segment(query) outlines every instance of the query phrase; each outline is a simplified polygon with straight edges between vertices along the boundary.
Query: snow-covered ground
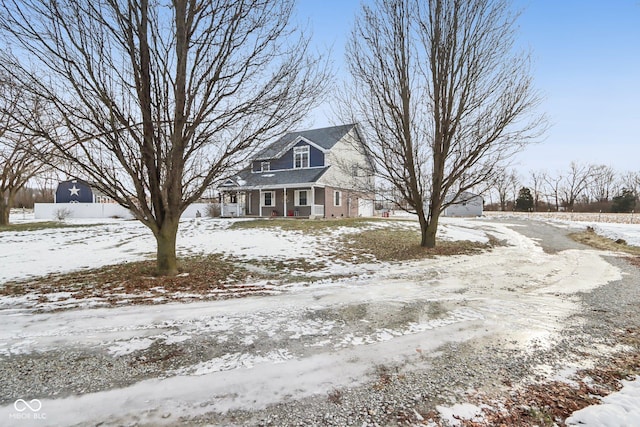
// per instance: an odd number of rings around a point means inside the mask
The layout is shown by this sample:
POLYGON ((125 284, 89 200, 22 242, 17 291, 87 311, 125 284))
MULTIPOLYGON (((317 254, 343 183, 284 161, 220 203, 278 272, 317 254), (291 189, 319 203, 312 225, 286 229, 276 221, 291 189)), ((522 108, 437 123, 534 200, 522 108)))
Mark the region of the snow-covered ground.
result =
POLYGON ((566 424, 571 426, 598 427, 607 427, 640 426, 640 376, 636 376, 634 381, 622 381, 623 385, 621 390, 603 398, 601 405, 593 405, 575 412, 571 417, 566 420, 566 424))
MULTIPOLYGON (((132 261, 155 258, 155 241, 151 232, 138 221, 105 218, 98 220, 69 219, 65 221, 69 228, 45 229, 27 232, 5 232, 0 234, 0 282, 44 275, 51 273, 60 273, 132 261), (88 227, 75 227, 84 224, 88 227)), ((337 228, 327 235, 306 235, 301 232, 288 232, 269 229, 229 229, 230 225, 236 220, 207 218, 183 220, 178 234, 177 251, 179 256, 216 252, 251 259, 288 259, 297 258, 320 259, 333 254, 336 237, 340 234, 359 232, 356 228, 345 227, 337 228)), ((452 219, 443 223, 438 235, 443 239, 487 242, 487 236, 462 220, 452 219)), ((398 225, 395 221, 371 223, 371 228, 398 225)), ((31 221, 28 215, 25 220, 22 215, 17 213, 15 223, 31 221)), ((401 225, 417 227, 417 223, 409 223, 403 220, 401 225)))
MULTIPOLYGON (((567 250, 550 256, 534 242, 503 224, 489 220, 443 218, 440 238, 486 241, 489 234, 511 244, 480 255, 450 257, 399 264, 381 263, 357 277, 298 287, 277 296, 225 301, 87 309, 35 314, 0 303, 0 355, 26 355, 62 348, 92 348, 117 358, 158 345, 194 342, 205 337, 221 344, 233 342, 229 350, 210 359, 167 373, 166 377, 142 381, 122 388, 62 398, 39 400, 47 419, 38 419, 33 425, 62 425, 101 420, 126 423, 133 419, 155 424, 172 424, 182 415, 237 409, 258 409, 285 399, 291 392, 291 378, 295 378, 295 394, 298 398, 364 382, 372 365, 403 362, 417 367, 427 363, 423 357, 442 345, 501 332, 514 347, 547 346, 572 314, 579 309, 574 293, 587 291, 620 278, 620 270, 605 261, 597 250, 567 250), (362 320, 350 312, 355 307, 364 307, 370 317, 362 320), (283 344, 271 348, 258 345, 272 340, 283 344), (388 320, 409 313, 405 320, 394 323, 388 320), (429 310, 409 311, 418 303, 429 310), (345 322, 339 313, 354 317, 353 322, 345 322)), ((0 282, 153 257, 155 249, 152 234, 136 221, 106 220, 88 227, 0 233, 0 282)), ((215 252, 256 259, 280 259, 308 257, 325 260, 330 270, 343 271, 344 265, 332 264, 335 235, 355 230, 337 229, 331 234, 306 236, 299 232, 259 229, 229 229, 232 220, 201 219, 182 222, 177 249, 181 255, 215 252)), ((623 412, 608 408, 623 407, 640 394, 637 380, 604 401, 608 404, 574 413, 573 421, 596 426, 605 410, 609 421, 619 419, 619 425, 640 425, 637 411, 623 412)), ((605 225, 633 245, 640 232, 637 225, 605 225)), ((470 405, 462 404, 451 408, 439 407, 443 419, 476 415, 470 405)), ((15 404, 0 407, 0 424, 17 412, 15 404)), ((394 222, 372 223, 371 227, 391 226, 394 222)), ((15 221, 30 221, 18 216, 15 221)))
MULTIPOLYGON (((605 224, 597 223, 595 224, 591 223, 588 225, 592 226, 597 233, 614 240, 621 239, 625 240, 630 245, 640 247, 640 224, 619 224, 609 223, 605 224)), ((580 223, 585 225, 585 223, 580 223)))

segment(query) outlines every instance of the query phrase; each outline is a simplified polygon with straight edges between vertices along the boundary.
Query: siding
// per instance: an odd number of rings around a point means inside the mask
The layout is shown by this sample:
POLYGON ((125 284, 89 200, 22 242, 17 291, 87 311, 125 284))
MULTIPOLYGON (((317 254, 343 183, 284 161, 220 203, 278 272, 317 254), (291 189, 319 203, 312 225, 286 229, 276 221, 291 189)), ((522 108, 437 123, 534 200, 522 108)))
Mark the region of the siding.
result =
POLYGON ((358 137, 355 127, 350 132, 345 135, 339 142, 335 144, 331 151, 327 156, 327 163, 332 165, 320 180, 321 183, 338 188, 345 188, 357 191, 371 191, 373 188, 373 173, 370 169, 367 159, 360 147, 361 142, 358 137), (358 177, 353 176, 353 166, 358 165, 358 177))
MULTIPOLYGON (((293 147, 285 152, 280 158, 270 160, 270 170, 278 170, 293 169, 293 147)), ((309 144, 305 141, 300 141, 294 146, 297 147, 309 145, 310 149, 309 154, 310 158, 309 161, 310 167, 321 167, 325 165, 325 157, 323 152, 317 148, 309 144)), ((261 165, 262 161, 253 161, 252 169, 255 173, 261 171, 261 165)))

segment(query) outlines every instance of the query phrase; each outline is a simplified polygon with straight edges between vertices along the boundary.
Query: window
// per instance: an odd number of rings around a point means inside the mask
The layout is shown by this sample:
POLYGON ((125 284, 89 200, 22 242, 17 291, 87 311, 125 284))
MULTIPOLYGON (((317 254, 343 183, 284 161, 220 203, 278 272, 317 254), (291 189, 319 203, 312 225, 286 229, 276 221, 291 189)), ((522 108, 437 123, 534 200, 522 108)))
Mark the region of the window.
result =
POLYGON ((263 206, 269 206, 267 207, 275 206, 275 192, 272 191, 262 192, 262 202, 263 206))
POLYGON ((270 162, 268 161, 263 161, 265 162, 261 162, 261 172, 266 172, 270 171, 270 162))
POLYGON ((308 190, 296 190, 295 193, 295 205, 298 206, 307 206, 309 205, 308 198, 308 194, 309 196, 308 190))
POLYGON ((293 165, 294 169, 303 168, 309 168, 309 146, 308 146, 294 147, 294 163, 293 165))
POLYGON ((335 191, 334 194, 334 206, 341 206, 341 192, 339 191, 335 191))

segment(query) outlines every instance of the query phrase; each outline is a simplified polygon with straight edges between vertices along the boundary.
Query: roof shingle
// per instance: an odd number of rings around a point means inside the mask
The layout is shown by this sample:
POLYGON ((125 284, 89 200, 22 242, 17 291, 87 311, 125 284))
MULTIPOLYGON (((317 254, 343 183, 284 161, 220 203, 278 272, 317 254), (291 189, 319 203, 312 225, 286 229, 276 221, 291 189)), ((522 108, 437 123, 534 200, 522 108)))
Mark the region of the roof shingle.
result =
POLYGON ((238 188, 261 188, 278 187, 287 185, 302 184, 312 184, 318 181, 328 168, 327 166, 322 168, 313 168, 301 169, 274 171, 255 173, 248 169, 243 170, 237 175, 236 180, 238 184, 238 188))
POLYGON ((311 141, 324 149, 330 149, 346 134, 356 125, 354 124, 343 125, 309 130, 293 132, 288 133, 260 152, 259 152, 254 160, 268 160, 276 158, 280 155, 299 137, 303 137, 311 141))

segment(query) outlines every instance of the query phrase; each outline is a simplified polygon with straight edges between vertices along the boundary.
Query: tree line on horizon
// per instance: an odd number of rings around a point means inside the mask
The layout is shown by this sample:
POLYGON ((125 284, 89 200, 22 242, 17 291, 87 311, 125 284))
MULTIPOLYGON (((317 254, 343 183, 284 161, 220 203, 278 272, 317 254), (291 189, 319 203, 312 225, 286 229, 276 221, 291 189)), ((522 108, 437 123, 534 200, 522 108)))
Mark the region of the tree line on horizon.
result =
POLYGON ((544 170, 532 170, 523 176, 515 169, 506 170, 494 182, 491 188, 486 194, 485 210, 542 212, 551 211, 596 212, 633 212, 640 204, 640 171, 616 171, 612 166, 595 164, 583 164, 576 162, 571 162, 567 170, 552 173, 544 170))

